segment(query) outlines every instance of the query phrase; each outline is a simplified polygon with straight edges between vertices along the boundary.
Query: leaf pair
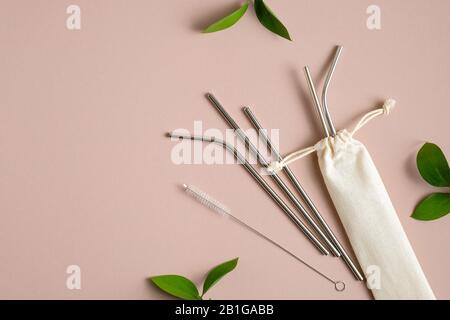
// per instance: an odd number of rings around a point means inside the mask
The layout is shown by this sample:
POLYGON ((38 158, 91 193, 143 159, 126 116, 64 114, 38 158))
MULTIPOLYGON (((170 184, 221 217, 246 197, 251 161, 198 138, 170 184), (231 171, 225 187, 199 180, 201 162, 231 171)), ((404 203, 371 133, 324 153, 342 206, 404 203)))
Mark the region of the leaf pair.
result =
POLYGON ((225 262, 215 267, 209 271, 204 282, 201 296, 196 286, 191 280, 179 275, 163 275, 151 277, 150 281, 163 291, 178 298, 188 300, 202 300, 205 293, 221 279, 221 278, 236 268, 238 262, 238 258, 225 262))
MULTIPOLYGON (((258 19, 263 26, 272 32, 288 40, 292 40, 287 29, 282 23, 275 15, 269 7, 265 4, 263 0, 254 0, 254 6, 255 12, 258 19)), ((243 17, 247 10, 249 6, 249 1, 246 1, 240 8, 223 18, 207 27, 204 31, 206 33, 210 33, 220 31, 228 28, 232 26, 236 23, 243 17)))
MULTIPOLYGON (((417 167, 423 179, 433 186, 438 187, 450 187, 450 169, 447 161, 441 149, 436 145, 431 143, 427 143, 422 146, 417 155, 417 167)), ((444 216, 450 212, 450 193, 432 193, 423 199, 416 207, 412 216, 414 219, 421 220, 434 220, 444 216)))

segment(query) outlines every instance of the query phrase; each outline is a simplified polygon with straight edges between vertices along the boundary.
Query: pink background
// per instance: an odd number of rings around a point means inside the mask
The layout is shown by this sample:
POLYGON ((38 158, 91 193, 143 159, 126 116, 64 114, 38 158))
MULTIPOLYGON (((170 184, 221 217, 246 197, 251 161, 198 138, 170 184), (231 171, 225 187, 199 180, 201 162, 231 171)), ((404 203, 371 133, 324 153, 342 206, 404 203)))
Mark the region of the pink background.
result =
MULTIPOLYGON (((179 128, 193 129, 193 120, 203 120, 203 128, 227 128, 224 122, 203 96, 212 90, 245 129, 250 126, 239 108, 248 104, 267 128, 281 128, 281 148, 284 153, 312 144, 322 135, 310 100, 301 68, 308 63, 316 82, 322 82, 334 45, 341 44, 345 47, 329 92, 329 104, 337 128, 352 127, 360 116, 390 96, 398 101, 396 110, 388 117, 377 119, 358 133, 358 138, 365 143, 379 169, 413 247, 438 298, 450 298, 450 216, 425 224, 409 217, 417 201, 434 189, 421 180, 415 168, 415 153, 425 141, 436 142, 450 156, 448 125, 450 120, 448 15, 450 4, 448 0, 420 1, 349 1, 267 1, 288 28, 294 40, 290 43, 264 30, 251 10, 234 28, 215 34, 201 34, 199 30, 238 4, 235 0, 114 1, 110 0, 42 1, 0 1, 0 290, 0 298, 111 298, 156 299, 167 298, 145 281, 147 276, 168 273, 184 274, 200 284, 203 276, 211 266, 238 256, 240 260, 237 269, 209 292, 212 299, 368 299, 372 297, 363 284, 355 281, 339 259, 320 256, 242 168, 231 165, 174 165, 169 158, 173 143, 163 133, 179 128), (330 284, 290 258, 233 223, 222 220, 182 193, 181 183, 194 184, 232 207, 234 214, 269 235, 332 277, 346 281, 348 290, 337 294, 330 284), (366 28, 366 9, 372 3, 382 7, 382 30, 372 32, 366 28), (82 9, 82 30, 66 30, 66 7, 74 2, 82 9), (82 290, 66 289, 67 265, 78 264, 82 271, 82 290)), ((320 210, 340 236, 344 235, 321 178, 314 155, 291 165, 320 210)))

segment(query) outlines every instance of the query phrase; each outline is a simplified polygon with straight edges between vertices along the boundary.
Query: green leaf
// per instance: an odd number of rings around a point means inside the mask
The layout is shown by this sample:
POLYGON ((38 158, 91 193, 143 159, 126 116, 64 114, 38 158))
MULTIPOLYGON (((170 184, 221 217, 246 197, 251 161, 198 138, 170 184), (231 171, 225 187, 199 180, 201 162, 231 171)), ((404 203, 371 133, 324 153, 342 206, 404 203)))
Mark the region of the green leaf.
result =
POLYGON ((236 266, 239 258, 235 258, 235 259, 225 262, 215 267, 211 270, 209 272, 204 282, 203 288, 203 292, 202 296, 225 275, 233 270, 236 266))
POLYGON ((434 220, 440 218, 444 216, 450 212, 450 193, 433 193, 428 196, 419 203, 415 209, 412 215, 414 219, 427 221, 430 220, 434 220))
POLYGON ((255 11, 258 18, 262 25, 264 26, 269 30, 278 35, 288 40, 291 40, 289 33, 285 26, 281 22, 274 14, 269 7, 265 4, 263 0, 255 0, 254 3, 255 11))
POLYGON ((220 31, 226 29, 230 27, 240 20, 240 19, 246 12, 250 3, 246 2, 239 9, 235 11, 218 21, 212 24, 206 28, 203 32, 206 33, 210 33, 220 31))
POLYGON ((198 290, 194 283, 190 280, 182 276, 176 275, 161 275, 159 276, 151 277, 150 280, 159 288, 163 291, 178 298, 189 300, 201 300, 198 290))
POLYGON ((425 143, 419 151, 417 155, 417 166, 420 173, 424 180, 430 184, 437 187, 450 187, 450 171, 448 163, 441 149, 436 145, 432 143, 425 143))

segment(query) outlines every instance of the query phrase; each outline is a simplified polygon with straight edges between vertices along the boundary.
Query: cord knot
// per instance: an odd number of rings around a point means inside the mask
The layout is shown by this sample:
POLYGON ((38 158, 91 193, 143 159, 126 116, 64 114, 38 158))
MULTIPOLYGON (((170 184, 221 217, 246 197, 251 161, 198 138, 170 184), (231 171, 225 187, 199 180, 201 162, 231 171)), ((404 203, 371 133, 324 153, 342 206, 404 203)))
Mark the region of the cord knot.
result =
POLYGON ((277 173, 279 171, 283 169, 283 165, 278 161, 273 161, 267 166, 267 170, 268 172, 274 174, 272 173, 277 173))
POLYGON ((383 114, 385 115, 389 115, 392 110, 395 106, 396 102, 394 99, 389 99, 385 101, 382 108, 383 108, 383 114))

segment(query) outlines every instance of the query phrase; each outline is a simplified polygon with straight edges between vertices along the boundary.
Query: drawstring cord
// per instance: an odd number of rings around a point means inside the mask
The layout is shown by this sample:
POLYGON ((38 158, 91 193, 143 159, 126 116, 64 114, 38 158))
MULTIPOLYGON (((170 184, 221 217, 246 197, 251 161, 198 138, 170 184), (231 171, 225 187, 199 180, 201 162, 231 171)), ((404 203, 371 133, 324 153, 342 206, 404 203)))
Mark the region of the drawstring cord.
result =
POLYGON ((280 161, 274 161, 270 163, 267 167, 267 171, 271 173, 275 173, 281 170, 286 166, 291 163, 308 155, 316 151, 316 150, 315 146, 311 146, 294 152, 290 154, 284 158, 280 161))
POLYGON ((351 132, 351 136, 352 136, 359 130, 369 122, 375 118, 382 115, 389 115, 392 109, 395 107, 396 101, 392 99, 387 99, 381 108, 371 111, 364 115, 355 127, 351 132))
MULTIPOLYGON (((382 115, 389 115, 393 108, 395 107, 396 101, 392 99, 387 99, 384 103, 382 107, 369 112, 365 114, 350 133, 350 136, 352 136, 363 127, 372 120, 382 115)), ((275 161, 269 164, 267 170, 271 173, 275 173, 281 170, 286 166, 293 162, 306 156, 316 151, 316 146, 311 146, 306 148, 296 151, 288 155, 280 161, 275 161)))

